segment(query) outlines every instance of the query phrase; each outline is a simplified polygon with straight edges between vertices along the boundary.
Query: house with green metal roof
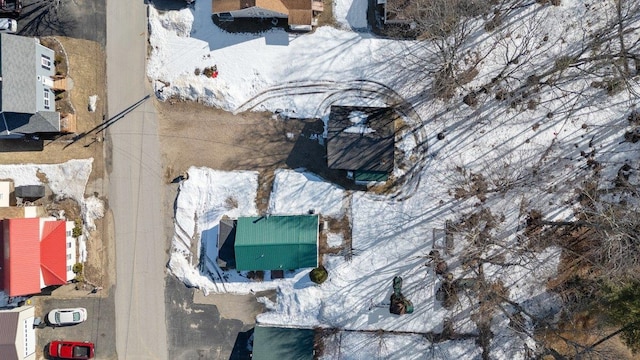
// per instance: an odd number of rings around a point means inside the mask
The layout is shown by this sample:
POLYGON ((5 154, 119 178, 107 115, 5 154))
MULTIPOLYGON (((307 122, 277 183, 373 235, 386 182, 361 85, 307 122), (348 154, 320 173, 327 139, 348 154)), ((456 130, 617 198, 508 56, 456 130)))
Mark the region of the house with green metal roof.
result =
POLYGON ((312 360, 314 357, 314 331, 309 329, 285 328, 256 326, 254 331, 253 350, 252 360, 312 360))
POLYGON ((237 219, 235 242, 234 247, 235 251, 236 269, 243 271, 274 270, 290 270, 318 266, 318 247, 319 217, 316 213, 308 215, 243 217, 237 219))

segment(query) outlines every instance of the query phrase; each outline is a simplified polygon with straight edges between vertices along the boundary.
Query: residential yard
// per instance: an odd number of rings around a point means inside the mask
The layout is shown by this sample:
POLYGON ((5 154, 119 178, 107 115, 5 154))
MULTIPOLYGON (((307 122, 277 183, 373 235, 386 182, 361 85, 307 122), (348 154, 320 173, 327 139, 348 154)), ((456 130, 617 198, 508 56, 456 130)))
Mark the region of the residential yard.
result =
MULTIPOLYGON (((170 184, 192 166, 228 171, 247 170, 259 172, 258 187, 255 202, 259 212, 264 214, 268 209, 276 170, 284 168, 295 169, 300 168, 315 169, 318 173, 345 185, 353 187, 347 180, 344 172, 329 171, 326 166, 325 150, 312 137, 322 133, 322 122, 318 120, 281 120, 266 112, 246 112, 236 115, 198 103, 178 101, 156 102, 159 116, 159 134, 162 148, 163 166, 166 170, 165 177, 169 194, 165 209, 169 215, 174 212, 175 187, 170 184)), ((350 239, 349 220, 345 217, 326 217, 334 232, 344 232, 344 239, 350 239)), ((321 253, 337 253, 339 249, 329 247, 326 243, 326 232, 321 237, 321 253)), ((173 233, 173 217, 169 217, 166 227, 168 235, 173 233)))
POLYGON ((276 168, 284 166, 299 134, 304 126, 304 122, 296 121, 288 122, 273 120, 270 113, 248 112, 237 115, 197 103, 177 101, 156 102, 159 116, 159 133, 162 149, 163 164, 166 182, 170 182, 187 170, 189 166, 199 166, 222 170, 251 170, 260 172, 261 189, 266 190, 260 199, 256 200, 258 205, 266 210, 269 190, 273 179, 273 173, 276 168))
POLYGON ((637 31, 616 32, 620 26, 635 28, 640 20, 640 8, 636 2, 619 2, 625 14, 609 3, 584 1, 487 3, 486 13, 479 7, 443 35, 428 26, 422 29, 426 39, 399 41, 350 30, 366 22, 366 0, 339 0, 332 11, 341 28, 320 27, 310 34, 292 35, 276 29, 262 33, 228 33, 211 24, 209 8, 197 2, 193 10, 158 13, 150 9, 151 47, 148 71, 158 98, 192 100, 247 115, 242 111, 283 111, 312 119, 325 117, 331 105, 393 106, 401 116, 406 130, 396 138, 396 149, 404 162, 393 174, 399 181, 379 191, 362 192, 336 187, 311 166, 296 171, 280 152, 270 152, 265 139, 286 142, 281 152, 299 153, 282 130, 270 133, 250 121, 237 142, 222 142, 250 148, 238 159, 231 157, 210 168, 190 168, 188 180, 175 178, 187 168, 204 162, 187 162, 167 175, 167 183, 175 179, 180 193, 173 204, 175 229, 169 266, 175 277, 206 292, 251 292, 277 286, 277 300, 261 299, 268 311, 258 316, 258 322, 276 326, 320 327, 326 330, 323 356, 355 359, 367 349, 369 357, 415 359, 432 358, 517 359, 562 355, 573 357, 610 352, 616 358, 630 358, 629 352, 612 342, 595 350, 591 343, 608 340, 609 325, 599 315, 617 300, 620 307, 629 289, 616 289, 613 278, 637 285, 640 254, 637 250, 637 218, 638 154, 638 72, 634 57, 619 48, 628 45, 638 51, 637 31), (330 276, 320 287, 310 282, 304 271, 288 273, 286 279, 267 284, 198 260, 215 259, 216 251, 202 253, 223 216, 253 216, 267 209, 272 214, 303 213, 311 209, 339 220, 334 223, 348 222, 351 236, 321 235, 322 261, 330 276), (415 312, 397 317, 388 312, 393 277, 403 277, 403 294, 413 302, 415 312), (273 157, 267 172, 253 160, 255 151, 273 157), (201 76, 199 69, 215 65, 221 74, 214 79, 201 76), (577 321, 589 334, 568 331, 573 325, 577 321), (361 345, 375 342, 379 346, 366 349, 361 345), (591 316, 579 317, 580 311, 590 310, 591 316))
POLYGON ((273 181, 274 171, 279 168, 304 168, 309 169, 326 179, 347 187, 362 189, 346 179, 346 172, 329 170, 326 165, 326 150, 314 139, 323 133, 323 122, 316 119, 293 119, 283 120, 267 112, 246 112, 235 114, 198 103, 171 100, 166 102, 156 102, 159 116, 159 134, 162 147, 163 165, 166 171, 165 180, 170 183, 191 166, 204 167, 221 170, 251 170, 260 172, 257 205, 260 211, 266 211, 273 181))
MULTIPOLYGON (((19 151, 30 144, 23 141, 5 143, 0 146, 0 164, 60 164, 72 159, 84 159, 93 158, 92 171, 89 177, 85 194, 89 196, 94 195, 101 199, 107 205, 105 175, 105 154, 109 149, 105 149, 104 133, 90 132, 102 123, 106 108, 105 79, 106 62, 104 52, 99 44, 92 41, 62 37, 46 38, 42 42, 61 44, 67 56, 62 68, 67 70, 70 88, 63 96, 71 101, 72 107, 66 104, 63 111, 73 111, 76 115, 78 132, 60 137, 54 141, 44 140, 42 151, 19 151), (88 105, 90 95, 98 95, 96 112, 89 112, 88 105)), ((114 252, 110 229, 111 216, 107 213, 106 217, 95 220, 96 230, 91 233, 87 242, 87 261, 84 268, 84 275, 87 282, 107 288, 115 281, 113 261, 114 252)), ((77 202, 70 199, 49 204, 53 197, 39 200, 51 209, 63 209, 71 221, 78 218, 81 210, 77 202)), ((45 183, 47 178, 41 178, 45 183)))

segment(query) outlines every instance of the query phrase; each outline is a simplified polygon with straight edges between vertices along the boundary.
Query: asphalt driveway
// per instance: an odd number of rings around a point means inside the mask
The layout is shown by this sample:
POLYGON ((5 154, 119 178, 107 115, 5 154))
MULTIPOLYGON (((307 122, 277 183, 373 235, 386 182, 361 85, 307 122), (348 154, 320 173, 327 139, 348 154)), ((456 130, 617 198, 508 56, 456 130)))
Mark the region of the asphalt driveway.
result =
POLYGON ((90 294, 88 290, 78 290, 78 295, 87 295, 80 298, 68 299, 46 296, 33 298, 36 302, 36 316, 44 319, 47 313, 53 309, 60 308, 73 308, 82 307, 87 309, 88 319, 83 323, 71 326, 61 327, 46 327, 42 329, 36 329, 36 333, 38 345, 44 348, 50 341, 58 339, 82 341, 89 341, 95 343, 96 359, 117 359, 116 355, 114 313, 114 294, 113 290, 107 297, 90 294))
POLYGON ((18 34, 26 36, 64 36, 95 41, 106 47, 106 0, 23 0, 23 9, 18 19, 18 34))
MULTIPOLYGON (((262 305, 255 301, 255 296, 211 295, 205 298, 201 294, 196 296, 200 303, 194 303, 194 295, 197 290, 189 288, 172 276, 166 276, 166 318, 169 346, 169 358, 176 360, 233 360, 250 359, 250 353, 247 348, 248 340, 252 333, 255 323, 255 315, 263 311, 262 305)), ((262 296, 268 294, 258 294, 262 296)))

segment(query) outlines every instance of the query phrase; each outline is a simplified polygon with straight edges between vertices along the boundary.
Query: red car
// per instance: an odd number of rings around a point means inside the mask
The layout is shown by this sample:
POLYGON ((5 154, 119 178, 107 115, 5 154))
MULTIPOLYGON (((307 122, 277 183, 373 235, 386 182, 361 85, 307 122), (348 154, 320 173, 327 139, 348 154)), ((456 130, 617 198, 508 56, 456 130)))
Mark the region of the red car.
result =
POLYGON ((74 341, 57 340, 51 342, 49 345, 49 356, 53 358, 64 359, 92 359, 94 356, 94 344, 87 341, 82 342, 74 341))

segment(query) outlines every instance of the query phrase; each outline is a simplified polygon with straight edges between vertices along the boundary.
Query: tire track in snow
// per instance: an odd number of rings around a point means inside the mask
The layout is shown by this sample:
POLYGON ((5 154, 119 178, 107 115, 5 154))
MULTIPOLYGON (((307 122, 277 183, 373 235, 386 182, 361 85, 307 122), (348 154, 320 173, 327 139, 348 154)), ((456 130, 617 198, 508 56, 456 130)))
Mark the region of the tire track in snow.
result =
POLYGON ((421 173, 428 160, 428 151, 427 135, 424 131, 423 122, 420 116, 415 110, 412 104, 405 100, 404 97, 388 86, 379 82, 363 79, 357 79, 343 82, 329 80, 318 80, 314 81, 308 80, 290 81, 271 87, 260 92, 239 106, 233 113, 235 114, 246 111, 252 111, 258 106, 270 100, 279 98, 320 94, 325 94, 312 116, 318 118, 326 114, 333 104, 347 97, 370 99, 378 99, 394 109, 405 121, 409 127, 409 132, 415 137, 416 145, 414 151, 417 156, 417 160, 413 162, 409 168, 397 181, 399 187, 395 193, 391 194, 391 198, 397 201, 402 201, 412 196, 421 183, 421 173))

